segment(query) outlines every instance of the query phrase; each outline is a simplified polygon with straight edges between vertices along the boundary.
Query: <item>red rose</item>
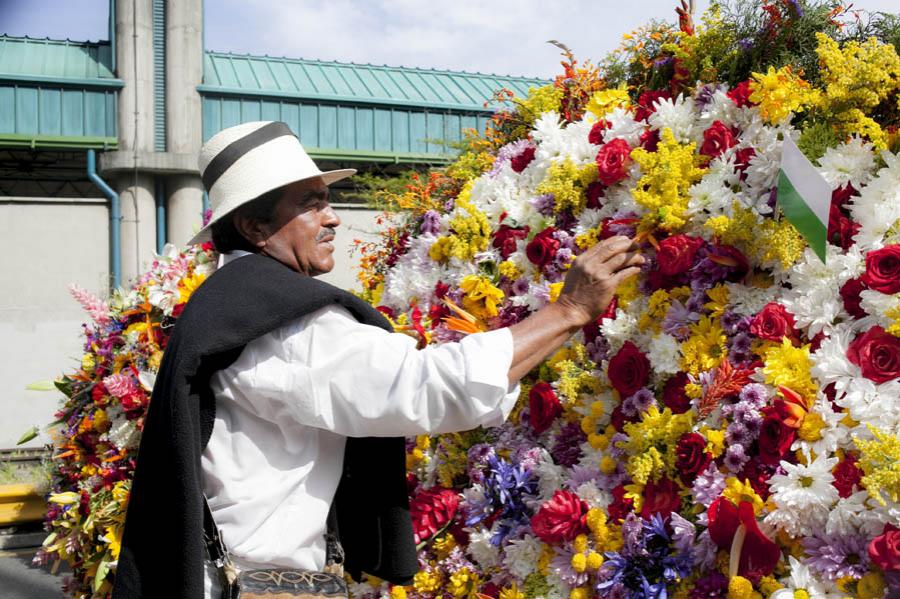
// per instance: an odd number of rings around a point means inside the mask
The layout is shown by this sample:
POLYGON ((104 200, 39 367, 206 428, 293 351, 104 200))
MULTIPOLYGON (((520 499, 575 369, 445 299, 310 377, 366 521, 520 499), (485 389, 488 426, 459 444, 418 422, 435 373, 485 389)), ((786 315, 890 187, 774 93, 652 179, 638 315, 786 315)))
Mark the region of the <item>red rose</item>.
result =
POLYGON ((681 504, 681 500, 677 483, 666 477, 662 477, 658 482, 649 481, 644 488, 643 497, 643 504, 641 514, 642 518, 646 519, 650 519, 653 515, 658 513, 662 518, 668 518, 672 512, 679 511, 681 504))
POLYGON ((781 557, 781 552, 777 544, 763 534, 757 523, 752 504, 743 500, 737 508, 727 498, 719 497, 708 508, 708 528, 711 539, 722 549, 730 550, 738 527, 743 524, 745 531, 744 543, 741 549, 738 570, 739 575, 753 579, 770 574, 781 557))
POLYGON ((176 319, 179 318, 184 309, 186 305, 185 301, 174 306, 171 316, 176 319))
POLYGON ((749 80, 745 80, 736 85, 736 86, 727 92, 727 96, 739 107, 744 107, 753 105, 749 98, 750 94, 749 84, 749 80))
POLYGON ((534 160, 536 147, 528 146, 517 155, 510 160, 511 167, 516 173, 520 173, 534 160))
POLYGON ((552 227, 548 227, 533 237, 533 240, 526 245, 526 255, 531 262, 540 268, 546 266, 555 256, 560 245, 559 241, 552 236, 557 230, 552 227))
POLYGON ((641 93, 638 99, 634 117, 637 121, 644 120, 654 113, 656 109, 655 105, 658 101, 671 99, 671 93, 666 90, 652 90, 641 93))
POLYGON ((710 247, 709 259, 715 263, 727 267, 730 271, 725 278, 730 282, 738 282, 745 278, 750 270, 749 262, 744 254, 738 249, 730 245, 719 245, 717 244, 710 247))
POLYGON ((564 490, 557 490, 551 499, 542 505, 538 512, 531 519, 531 526, 536 536, 546 543, 551 544, 574 540, 577 535, 587 531, 586 520, 588 505, 573 492, 564 490))
POLYGON ((697 475, 705 470, 712 460, 711 454, 706 451, 707 441, 700 433, 686 433, 679 440, 676 446, 676 468, 683 483, 689 485, 693 482, 697 475))
POLYGON ((529 422, 536 433, 540 434, 549 428, 555 419, 562 411, 560 403, 552 388, 548 383, 541 381, 534 385, 529 393, 529 422))
POLYGON ((602 206, 600 199, 604 197, 604 191, 605 187, 599 181, 594 181, 589 184, 586 189, 585 192, 587 200, 586 205, 587 208, 598 209, 602 206))
POLYGON ((454 517, 458 508, 459 498, 457 492, 451 489, 436 487, 421 492, 414 497, 410 503, 410 513, 412 520, 414 532, 414 539, 417 544, 429 539, 449 524, 454 517))
POLYGON ((831 471, 834 477, 833 486, 838 490, 840 497, 845 498, 850 496, 853 492, 859 488, 863 473, 857 464, 857 458, 852 455, 848 455, 831 471))
POLYGON ((779 463, 794 441, 796 434, 796 430, 786 425, 776 413, 768 407, 763 410, 765 416, 761 428, 758 442, 760 459, 764 464, 774 465, 779 463))
POLYGON ((756 155, 755 149, 751 147, 747 147, 736 151, 735 154, 735 169, 739 174, 742 181, 746 180, 747 174, 747 170, 750 164, 751 159, 756 155))
POLYGON ((718 156, 728 149, 736 145, 737 141, 734 132, 721 121, 715 120, 712 125, 703 132, 703 142, 700 149, 700 153, 706 156, 713 158, 718 156))
POLYGON ((631 160, 630 158, 631 148, 625 139, 616 138, 602 146, 598 152, 596 158, 599 180, 607 186, 612 185, 623 179, 627 176, 627 168, 631 160))
POLYGON ((856 318, 863 318, 868 314, 861 308, 861 292, 867 288, 866 284, 859 278, 849 279, 840 289, 839 293, 843 301, 844 307, 848 314, 856 318))
POLYGON ((529 231, 529 227, 519 228, 515 228, 505 225, 501 225, 494 235, 492 243, 493 247, 499 250, 503 259, 506 259, 516 251, 517 240, 527 238, 529 231))
POLYGON ((602 119, 593 125, 589 134, 589 142, 595 145, 603 145, 603 133, 611 126, 611 122, 605 119, 602 119))
POLYGON ((608 375, 610 382, 623 398, 631 396, 646 385, 649 379, 650 367, 649 361, 633 342, 627 341, 617 353, 609 362, 608 375))
POLYGON ((704 245, 704 239, 685 235, 675 235, 660 241, 657 248, 657 261, 661 274, 668 276, 676 276, 687 272, 693 265, 694 259, 698 249, 704 245))
POLYGON ((830 243, 840 247, 845 250, 849 248, 853 245, 853 238, 861 226, 845 215, 838 205, 832 203, 830 208, 828 228, 827 229, 827 237, 830 243))
POLYGON ((656 152, 658 148, 658 144, 660 140, 660 135, 659 130, 646 130, 641 135, 639 139, 640 146, 649 152, 656 152))
POLYGON ((625 497, 626 491, 624 485, 617 485, 612 491, 613 500, 607 508, 611 521, 617 523, 623 520, 633 510, 633 499, 625 497))
POLYGON ((863 376, 878 384, 900 377, 900 339, 886 332, 879 326, 874 326, 863 334, 856 337, 847 349, 847 358, 854 364, 860 367, 863 376))
POLYGON ((689 381, 689 376, 683 372, 678 372, 666 381, 663 391, 663 403, 666 407, 670 408, 673 413, 678 414, 686 412, 691 408, 691 399, 686 395, 685 388, 689 381))
POLYGON ((868 547, 868 553, 871 560, 886 573, 900 571, 900 530, 894 524, 886 524, 882 534, 874 538, 870 543, 868 547))
POLYGON ((849 183, 846 185, 833 190, 831 200, 832 206, 836 206, 842 209, 846 209, 850 198, 859 195, 859 192, 849 183))
POLYGON ((752 319, 750 326, 750 333, 762 339, 779 342, 786 336, 790 338, 795 338, 797 334, 795 327, 796 322, 792 314, 782 305, 771 301, 752 319))
POLYGON ((900 244, 894 244, 875 251, 870 251, 866 257, 866 271, 862 278, 869 288, 885 294, 892 294, 900 292, 900 244))

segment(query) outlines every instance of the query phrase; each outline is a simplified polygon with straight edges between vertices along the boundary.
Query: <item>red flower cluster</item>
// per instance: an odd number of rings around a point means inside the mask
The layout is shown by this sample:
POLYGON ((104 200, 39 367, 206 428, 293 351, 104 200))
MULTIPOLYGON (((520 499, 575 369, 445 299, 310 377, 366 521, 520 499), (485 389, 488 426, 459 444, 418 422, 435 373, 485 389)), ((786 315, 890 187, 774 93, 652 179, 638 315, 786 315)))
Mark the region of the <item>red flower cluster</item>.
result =
POLYGON ((562 408, 556 395, 552 388, 548 383, 541 381, 534 385, 529 392, 529 423, 538 435, 548 429, 556 418, 562 411, 562 408))
POLYGON ((555 256, 560 246, 560 242, 553 236, 556 231, 555 227, 547 227, 533 238, 526 247, 526 255, 531 262, 540 268, 545 267, 555 256))
POLYGON ((616 138, 602 146, 596 157, 596 161, 598 168, 598 178, 606 186, 612 185, 624 179, 627 175, 627 169, 631 161, 631 148, 627 141, 620 138, 616 138))
POLYGON ((659 271, 666 276, 676 276, 686 273, 692 266, 697 252, 704 244, 704 239, 681 234, 669 237, 659 242, 656 255, 659 271))
POLYGON ((750 332, 755 336, 762 339, 779 342, 785 337, 792 339, 798 338, 798 333, 795 328, 796 322, 794 316, 782 305, 771 301, 752 319, 750 326, 750 332))
POLYGON ((641 513, 642 518, 649 519, 655 514, 659 514, 664 519, 669 517, 672 512, 678 512, 681 505, 681 501, 678 484, 667 477, 662 477, 657 481, 649 481, 645 486, 643 494, 643 503, 641 513))
POLYGON ((650 363, 648 359, 637 347, 632 341, 626 341, 617 353, 609 362, 608 371, 608 377, 612 385, 619 393, 622 398, 629 397, 646 385, 649 380, 650 370, 650 363))
POLYGON ((850 362, 860 367, 863 376, 878 384, 900 377, 900 339, 888 333, 881 326, 874 326, 863 334, 856 337, 847 349, 847 356, 850 362))
POLYGON ((517 243, 518 240, 527 238, 530 230, 528 226, 521 228, 515 228, 504 225, 500 226, 494 235, 492 243, 493 247, 499 250, 503 259, 506 259, 516 251, 517 243))
POLYGON ((724 151, 737 144, 737 139, 733 130, 720 121, 716 120, 703 133, 703 142, 700 148, 700 153, 711 158, 719 157, 724 151))
POLYGON ((587 531, 586 516, 589 508, 587 504, 573 492, 565 490, 557 490, 549 501, 543 504, 536 514, 531 519, 531 526, 536 536, 546 543, 551 544, 574 540, 577 535, 587 531))
POLYGON ((528 146, 520 153, 511 159, 510 164, 513 171, 517 173, 520 173, 534 160, 536 148, 532 146, 528 146))
POLYGON ((456 515, 459 501, 458 493, 452 489, 436 487, 421 492, 413 498, 410 504, 410 512, 412 520, 414 533, 414 541, 418 544, 431 538, 448 525, 456 515))
POLYGON ((589 142, 595 145, 603 145, 603 132, 611 126, 611 122, 605 119, 601 119, 593 125, 588 137, 589 142))

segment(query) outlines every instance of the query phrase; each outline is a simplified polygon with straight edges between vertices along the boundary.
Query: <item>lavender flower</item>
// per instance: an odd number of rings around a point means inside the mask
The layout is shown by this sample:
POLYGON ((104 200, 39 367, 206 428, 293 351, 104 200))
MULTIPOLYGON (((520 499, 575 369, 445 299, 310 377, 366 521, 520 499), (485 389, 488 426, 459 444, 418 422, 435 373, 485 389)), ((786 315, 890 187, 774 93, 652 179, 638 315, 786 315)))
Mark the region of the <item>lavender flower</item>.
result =
POLYGON ((582 457, 581 444, 586 440, 586 436, 582 430, 580 424, 576 422, 571 422, 564 425, 560 430, 555 439, 551 452, 554 462, 562 466, 571 467, 579 461, 582 457))
POLYGON ((645 388, 638 391, 624 400, 622 404, 622 411, 624 415, 630 418, 638 416, 650 408, 655 402, 655 398, 652 392, 645 388))
POLYGON ((756 409, 758 410, 764 407, 766 404, 768 397, 765 386, 758 383, 751 383, 743 388, 740 393, 739 396, 740 401, 746 402, 756 409))
POLYGON ((548 217, 554 216, 555 204, 555 199, 553 194, 545 194, 529 200, 530 202, 537 212, 548 217))
POLYGON ((745 463, 749 460, 749 456, 747 456, 743 445, 732 445, 728 447, 724 460, 724 464, 731 472, 739 472, 743 467, 745 463))
POLYGON ((721 494, 725 487, 725 476, 718 469, 714 463, 711 463, 706 470, 698 475, 693 484, 692 493, 696 502, 707 507, 721 494))
POLYGON ((690 336, 689 326, 699 321, 699 314, 688 309, 679 300, 673 300, 663 321, 663 329, 667 334, 671 335, 680 341, 686 340, 690 336))
POLYGON ((803 561, 812 570, 833 581, 846 577, 857 579, 861 578, 868 570, 870 560, 867 549, 868 543, 864 537, 855 535, 842 537, 834 536, 813 536, 802 539, 807 556, 803 561))
POLYGON ((570 586, 574 587, 584 585, 587 581, 589 576, 589 572, 578 572, 572 567, 571 563, 574 552, 570 549, 562 547, 556 549, 556 552, 550 563, 550 568, 552 572, 556 573, 563 582, 570 586))
POLYGON ((440 231, 440 214, 433 210, 429 210, 423 215, 421 224, 420 225, 420 232, 423 234, 428 234, 437 235, 440 231))
POLYGON ((719 572, 712 572, 702 578, 698 579, 694 587, 691 592, 691 599, 723 599, 727 596, 728 584, 728 578, 719 572))

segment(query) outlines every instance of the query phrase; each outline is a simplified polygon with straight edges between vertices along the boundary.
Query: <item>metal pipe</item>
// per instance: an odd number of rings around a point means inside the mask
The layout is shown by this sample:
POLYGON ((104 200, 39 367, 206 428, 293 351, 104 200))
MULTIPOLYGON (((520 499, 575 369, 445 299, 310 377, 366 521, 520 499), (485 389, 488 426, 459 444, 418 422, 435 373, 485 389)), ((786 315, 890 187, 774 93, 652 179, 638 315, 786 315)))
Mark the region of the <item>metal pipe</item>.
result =
POLYGON ((121 283, 121 210, 119 196, 96 172, 96 151, 90 148, 87 152, 87 171, 88 179, 97 186, 109 201, 110 250, 111 290, 119 287, 121 283))
POLYGON ((108 35, 110 43, 111 53, 111 73, 116 74, 117 63, 116 56, 116 30, 115 23, 116 15, 115 6, 116 0, 110 0, 109 5, 109 12, 108 35))
POLYGON ((164 179, 157 177, 155 183, 156 222, 156 253, 161 254, 166 243, 167 229, 166 217, 167 213, 166 200, 166 188, 164 179))

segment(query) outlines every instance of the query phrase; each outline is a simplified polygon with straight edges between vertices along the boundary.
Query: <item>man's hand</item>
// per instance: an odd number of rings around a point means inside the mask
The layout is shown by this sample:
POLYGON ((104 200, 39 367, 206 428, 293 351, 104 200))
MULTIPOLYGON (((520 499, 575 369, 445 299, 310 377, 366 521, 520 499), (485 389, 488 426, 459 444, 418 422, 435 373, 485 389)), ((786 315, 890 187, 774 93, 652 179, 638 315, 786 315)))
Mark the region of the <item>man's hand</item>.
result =
POLYGON ((617 288, 625 279, 638 273, 645 259, 637 252, 637 247, 628 237, 616 236, 596 244, 578 257, 572 265, 566 277, 564 286, 557 303, 568 310, 574 326, 583 326, 591 322, 607 308, 617 288))
POLYGON ((580 328, 596 319, 607 307, 617 288, 625 279, 638 273, 644 260, 631 240, 620 235, 598 243, 578 257, 572 265, 565 279, 564 287, 556 303, 550 304, 524 320, 510 327, 514 343, 514 353, 509 372, 509 380, 512 385, 564 343, 580 328))

